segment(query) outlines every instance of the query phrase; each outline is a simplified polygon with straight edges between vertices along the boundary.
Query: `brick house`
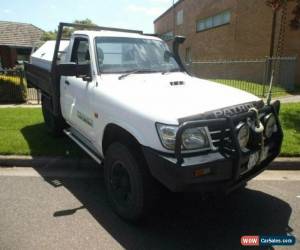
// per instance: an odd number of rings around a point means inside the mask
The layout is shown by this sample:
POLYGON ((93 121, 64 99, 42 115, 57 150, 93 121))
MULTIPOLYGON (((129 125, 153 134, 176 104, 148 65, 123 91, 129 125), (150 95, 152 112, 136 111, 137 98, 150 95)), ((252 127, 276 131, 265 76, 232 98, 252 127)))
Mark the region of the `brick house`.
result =
POLYGON ((12 68, 20 61, 27 61, 33 48, 40 42, 40 39, 44 31, 37 27, 31 24, 21 23, 14 22, 0 21, 0 68, 12 68))
MULTIPOLYGON (((272 25, 272 9, 266 5, 264 0, 223 0, 219 1, 211 0, 179 0, 175 5, 167 10, 154 21, 155 33, 160 34, 164 38, 171 41, 173 35, 185 35, 187 38, 180 51, 182 57, 186 60, 227 59, 249 59, 264 58, 270 54, 271 27, 272 25)), ((300 31, 291 30, 289 26, 289 22, 292 18, 292 11, 296 3, 289 3, 285 36, 284 41, 284 47, 282 52, 282 56, 300 56, 300 31)), ((300 65, 298 61, 297 68, 297 84, 300 84, 300 65)), ((280 20, 281 13, 278 14, 278 24, 280 20)))

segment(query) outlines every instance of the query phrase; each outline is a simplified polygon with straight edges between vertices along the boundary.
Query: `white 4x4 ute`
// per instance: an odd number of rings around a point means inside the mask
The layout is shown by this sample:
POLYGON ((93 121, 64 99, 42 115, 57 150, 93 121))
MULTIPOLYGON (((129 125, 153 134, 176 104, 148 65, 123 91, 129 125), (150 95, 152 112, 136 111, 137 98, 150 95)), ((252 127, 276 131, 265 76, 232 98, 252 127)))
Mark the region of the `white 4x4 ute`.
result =
POLYGON ((108 196, 113 208, 121 217, 131 220, 136 220, 142 217, 155 202, 159 185, 163 185, 172 191, 198 191, 202 193, 216 191, 227 193, 242 185, 265 169, 268 165, 280 152, 283 135, 278 116, 280 105, 278 101, 268 105, 255 96, 237 89, 193 77, 186 72, 178 54, 178 45, 185 40, 181 37, 175 37, 173 47, 174 53, 170 52, 164 41, 154 36, 144 35, 138 31, 114 29, 93 26, 90 30, 84 30, 87 26, 60 23, 56 42, 48 42, 32 55, 31 63, 25 64, 26 76, 29 83, 42 91, 42 109, 46 125, 51 133, 57 135, 63 131, 100 164, 104 161, 104 173, 108 196), (73 33, 69 42, 60 39, 65 26, 83 29, 73 33))

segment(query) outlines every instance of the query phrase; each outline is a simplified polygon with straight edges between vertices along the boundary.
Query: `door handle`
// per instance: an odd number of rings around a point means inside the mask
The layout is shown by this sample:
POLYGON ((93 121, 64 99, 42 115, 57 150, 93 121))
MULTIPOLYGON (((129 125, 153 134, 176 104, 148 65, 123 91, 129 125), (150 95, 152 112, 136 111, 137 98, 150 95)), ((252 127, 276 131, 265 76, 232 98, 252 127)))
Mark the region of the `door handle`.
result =
POLYGON ((65 80, 65 84, 70 85, 70 82, 67 80, 65 80))

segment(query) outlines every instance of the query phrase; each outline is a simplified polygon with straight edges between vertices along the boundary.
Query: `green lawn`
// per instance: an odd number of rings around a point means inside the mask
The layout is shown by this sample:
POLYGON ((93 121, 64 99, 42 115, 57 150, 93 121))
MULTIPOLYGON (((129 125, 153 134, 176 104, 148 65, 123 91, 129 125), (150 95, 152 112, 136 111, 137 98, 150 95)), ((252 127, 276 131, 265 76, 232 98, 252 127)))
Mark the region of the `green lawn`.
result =
POLYGON ((280 117, 281 119, 282 126, 284 130, 284 139, 281 156, 296 156, 300 157, 300 103, 292 103, 290 104, 282 104, 281 113, 280 117))
MULTIPOLYGON (((261 97, 263 92, 263 88, 264 88, 263 84, 252 82, 237 80, 217 79, 215 79, 211 81, 213 81, 227 85, 233 87, 249 92, 253 94, 261 97)), ((285 89, 279 86, 274 85, 272 91, 274 97, 279 96, 284 96, 289 94, 285 89)), ((268 85, 266 85, 265 88, 265 93, 269 92, 268 91, 268 85)))
MULTIPOLYGON (((84 155, 80 149, 69 139, 67 137, 57 138, 52 138, 47 132, 43 121, 41 109, 37 108, 0 108, 0 155, 9 155, 13 154, 18 155, 23 155, 70 156, 80 156, 84 155)), ((300 103, 296 103, 294 104, 283 104, 280 117, 281 119, 285 135, 282 151, 282 156, 300 156, 300 103)))
POLYGON ((41 109, 37 108, 0 108, 0 155, 31 155, 38 156, 36 155, 57 156, 74 156, 79 154, 82 155, 82 151, 67 137, 57 138, 53 138, 47 133, 43 119, 41 109))

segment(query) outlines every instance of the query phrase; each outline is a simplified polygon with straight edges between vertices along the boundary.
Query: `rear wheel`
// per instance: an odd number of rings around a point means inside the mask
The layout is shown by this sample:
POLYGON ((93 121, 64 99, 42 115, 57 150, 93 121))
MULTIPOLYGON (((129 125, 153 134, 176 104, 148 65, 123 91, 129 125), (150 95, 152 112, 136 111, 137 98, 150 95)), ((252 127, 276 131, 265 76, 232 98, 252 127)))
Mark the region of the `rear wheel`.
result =
POLYGON ((137 221, 143 218, 148 212, 151 207, 154 203, 154 200, 158 198, 157 189, 157 183, 150 174, 146 163, 139 157, 137 152, 120 143, 117 142, 110 145, 106 153, 104 168, 105 183, 107 190, 108 198, 115 212, 124 219, 132 221, 137 221))
POLYGON ((55 137, 60 136, 63 134, 63 129, 66 127, 63 118, 56 116, 51 112, 47 106, 46 97, 42 95, 42 111, 46 127, 48 132, 55 137))

